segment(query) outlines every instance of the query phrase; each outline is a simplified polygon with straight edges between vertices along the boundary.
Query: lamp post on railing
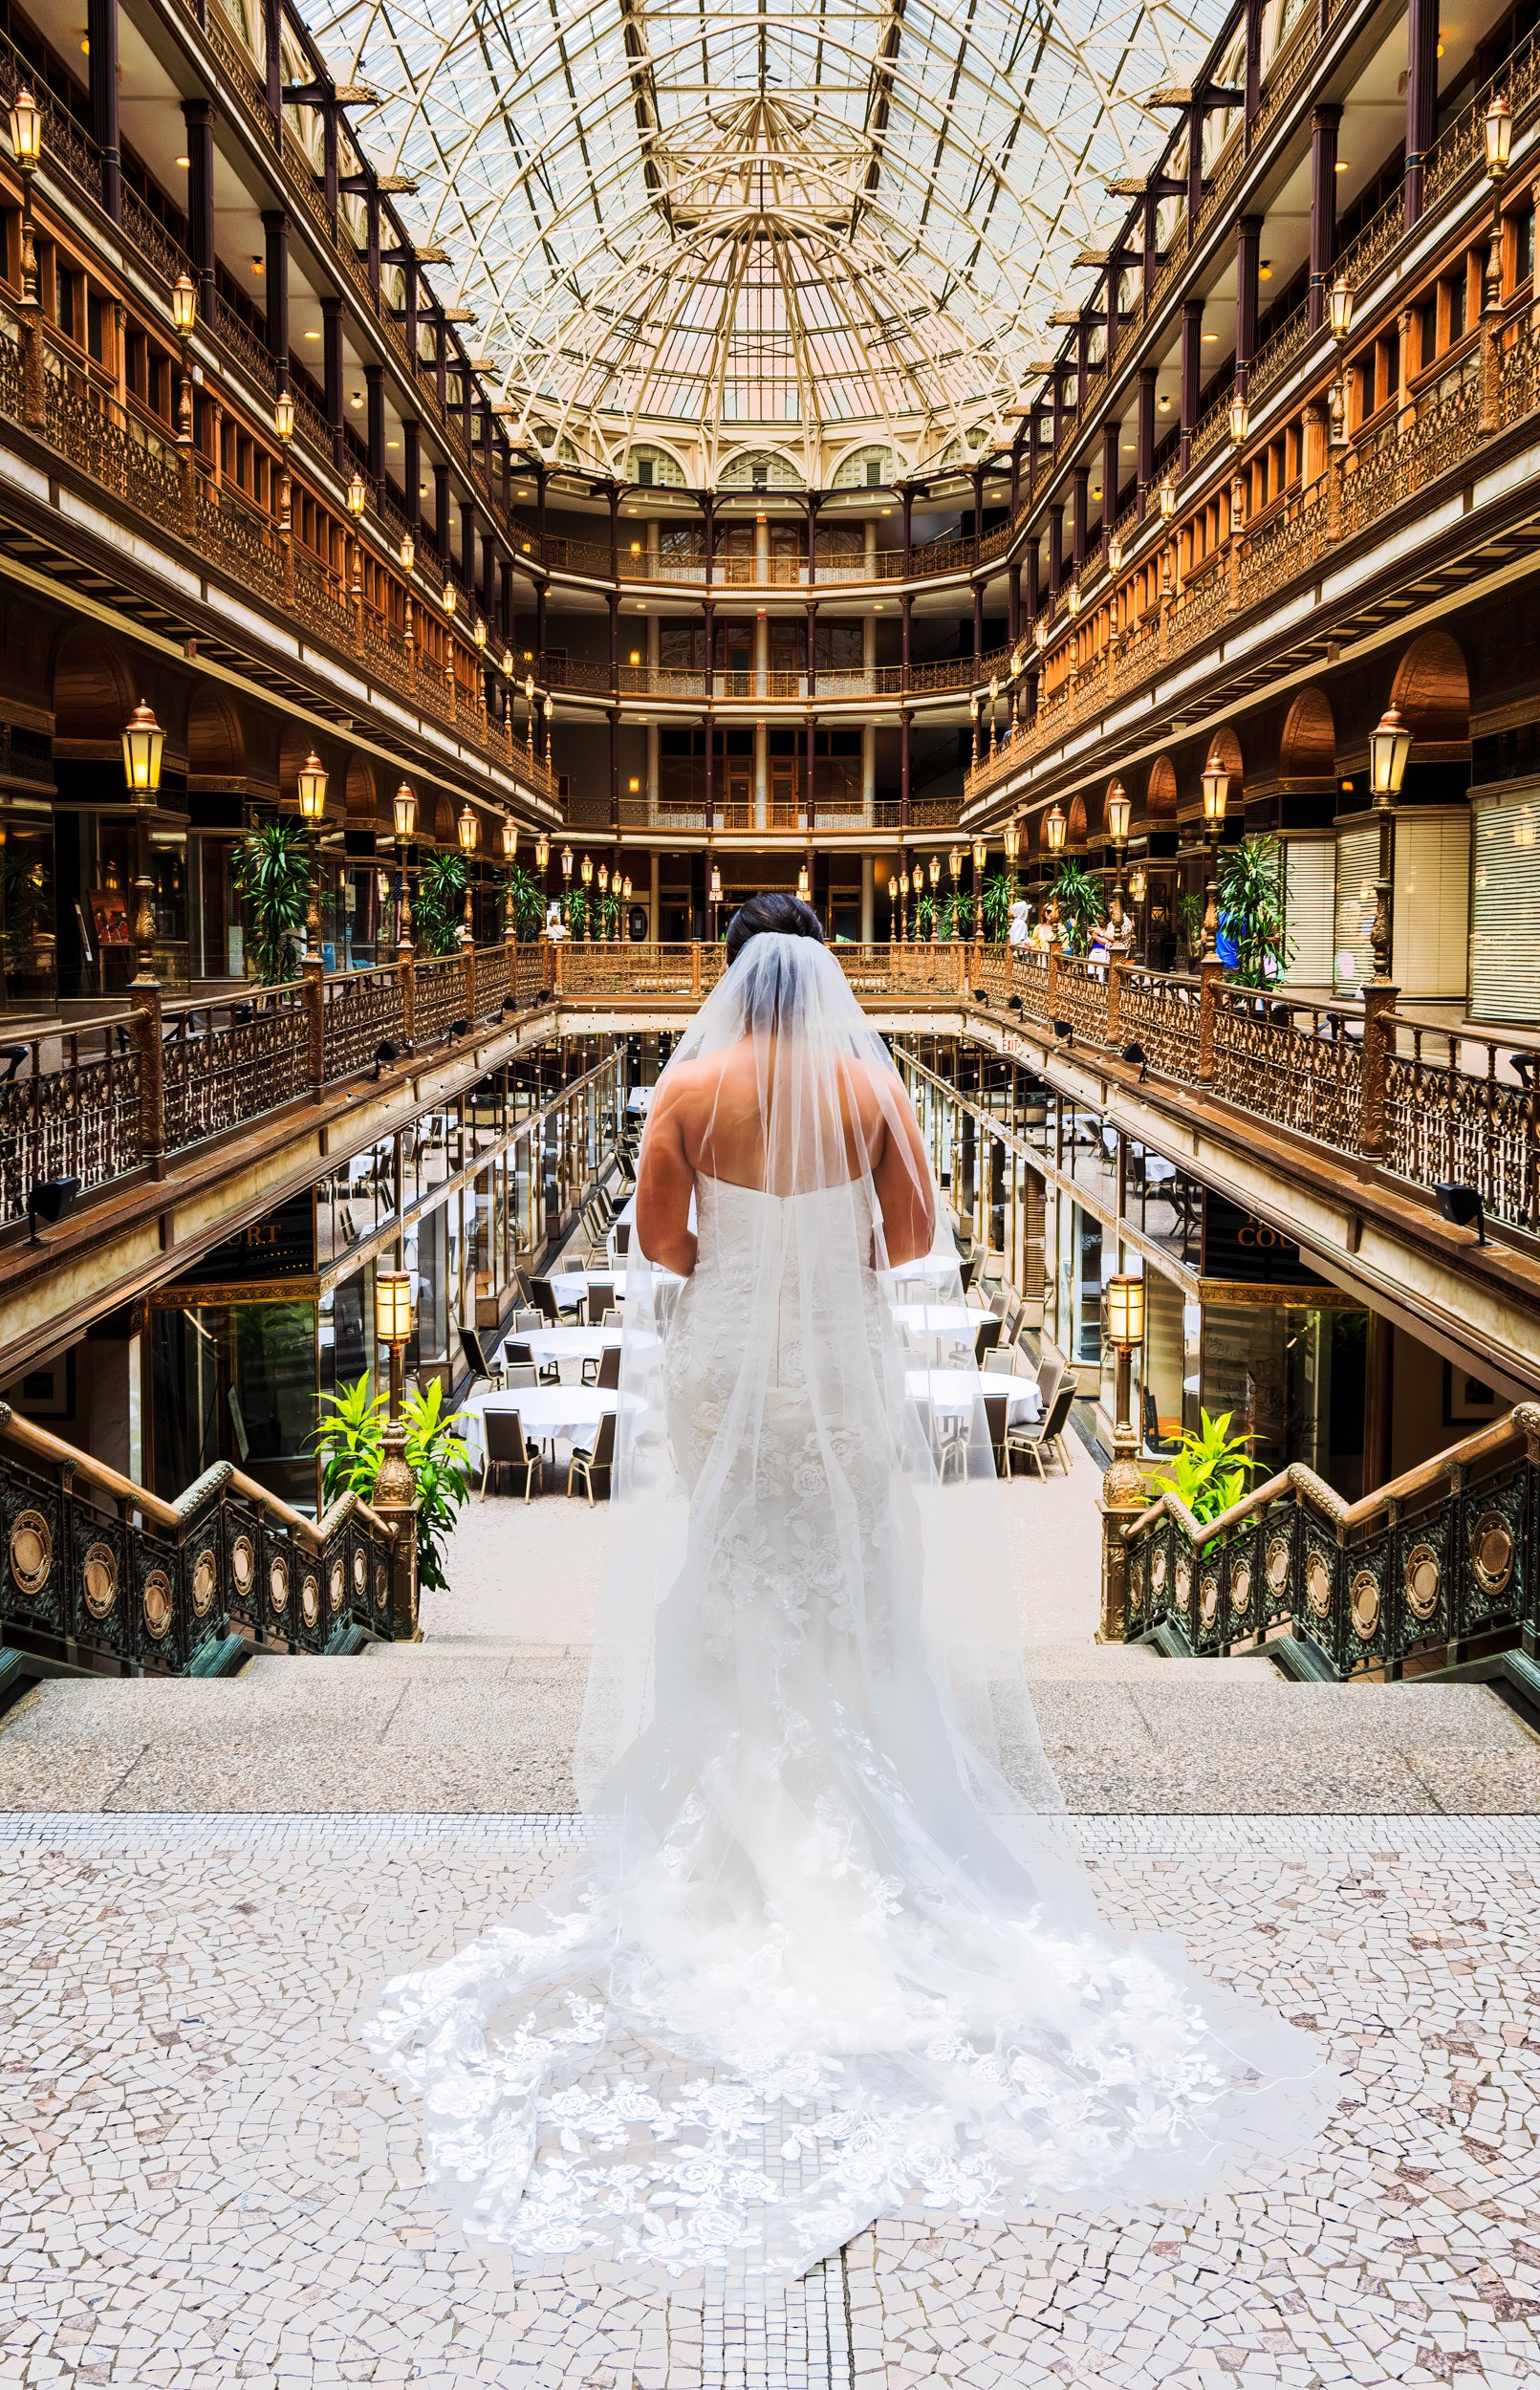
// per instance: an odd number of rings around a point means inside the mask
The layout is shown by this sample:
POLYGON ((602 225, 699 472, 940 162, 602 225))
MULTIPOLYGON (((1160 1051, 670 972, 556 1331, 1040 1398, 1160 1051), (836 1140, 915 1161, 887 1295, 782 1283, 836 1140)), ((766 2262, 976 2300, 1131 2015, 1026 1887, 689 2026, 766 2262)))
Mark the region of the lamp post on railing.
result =
POLYGON ((1369 740, 1372 808, 1378 838, 1376 905, 1370 935, 1375 982, 1381 985, 1390 983, 1392 960, 1395 827, 1395 804, 1401 791, 1414 739, 1398 708, 1390 707, 1383 716, 1369 740))
POLYGON ((1217 902, 1218 851, 1227 811, 1230 776, 1217 747, 1211 750, 1202 779, 1203 817, 1208 851, 1209 864, 1202 936, 1202 961, 1212 962, 1217 959, 1218 918, 1217 902))
POLYGON ((1493 190, 1492 225, 1483 279, 1483 310, 1486 315, 1495 315, 1502 305, 1502 185, 1508 167, 1512 130, 1512 113, 1505 95, 1495 93, 1486 111, 1484 125, 1486 170, 1493 190))
POLYGON ((991 676, 988 685, 989 710, 989 758, 993 761, 997 744, 997 723, 999 692, 1000 686, 999 678, 997 674, 991 676))
POLYGON ((982 937, 983 925, 982 903, 984 872, 987 864, 987 849, 986 839, 981 835, 973 839, 971 852, 972 871, 972 932, 975 942, 982 937))
POLYGON ((401 1414, 403 1357, 412 1333, 412 1279, 407 1271, 375 1270, 375 1327, 377 1341, 385 1345, 389 1355, 387 1415, 382 1437, 383 1453, 371 1494, 371 1506, 395 1529, 395 1598, 392 1605, 392 1630, 400 1640, 416 1637, 416 1517, 419 1506, 415 1479, 406 1456, 406 1428, 401 1414))
POLYGON ((136 839, 136 911, 133 930, 139 964, 133 987, 159 991, 159 984, 154 968, 154 951, 157 932, 154 903, 155 891, 148 819, 155 808, 161 784, 165 739, 152 707, 141 700, 120 735, 126 786, 135 807, 136 839))
POLYGON ((305 962, 317 965, 323 964, 319 895, 317 831, 324 817, 329 773, 313 749, 296 775, 296 793, 299 814, 305 829, 307 852, 307 900, 305 962))
POLYGON ((922 865, 917 860, 913 867, 910 881, 914 898, 914 909, 912 919, 912 934, 915 940, 919 940, 921 927, 919 908, 924 886, 924 874, 922 865))
POLYGON ((570 845, 565 844, 560 852, 559 862, 562 880, 562 890, 560 902, 560 914, 563 924, 570 929, 569 911, 574 857, 570 845))
POLYGON ((890 902, 890 944, 899 942, 902 925, 900 905, 900 882, 897 874, 890 869, 888 890, 890 902))
POLYGON ((1147 889, 1147 872, 1144 864, 1139 862, 1135 864, 1128 876, 1129 896, 1134 908, 1135 945, 1141 958, 1145 958, 1147 930, 1143 916, 1143 909, 1147 889))
POLYGON ((584 893, 584 943, 592 942, 592 923, 589 891, 592 885, 594 867, 590 858, 585 852, 579 866, 579 876, 584 893))
POLYGON ((511 814, 505 812, 500 822, 500 837, 504 870, 504 940, 510 942, 515 938, 517 925, 514 908, 513 874, 517 857, 519 835, 518 823, 511 814))
POLYGON ((1020 824, 1013 815, 1005 825, 1003 836, 1011 902, 1016 898, 1016 879, 1020 843, 1020 824))
POLYGON ((33 209, 33 184, 40 163, 42 148, 42 117, 40 108, 28 84, 19 87, 10 112, 10 128, 13 159, 22 182, 21 280, 23 305, 35 308, 39 303, 39 279, 33 209))
POLYGON ((179 346, 179 370, 176 438, 180 445, 191 445, 193 437, 193 391, 190 342, 197 316, 197 297, 195 286, 188 275, 184 272, 179 274, 173 286, 171 297, 172 321, 179 346))
POLYGON ((1139 1275, 1121 1273, 1109 1277, 1104 1288, 1104 1332, 1116 1354, 1114 1446, 1112 1461, 1102 1482, 1103 1541, 1102 1603, 1099 1635, 1103 1641, 1119 1641, 1124 1638, 1126 1554, 1122 1539, 1123 1522, 1143 1508, 1143 1472, 1138 1459, 1140 1438, 1132 1419, 1132 1356, 1143 1346, 1145 1328, 1144 1281, 1139 1275))
POLYGON ((469 949, 474 947, 472 875, 473 861, 480 843, 480 822, 478 815, 466 799, 457 819, 457 837, 465 862, 465 893, 461 939, 462 947, 469 949))
POLYGON ((1328 402, 1328 435, 1331 446, 1341 447, 1347 441, 1346 346, 1351 337, 1354 315, 1354 293, 1345 276, 1339 273, 1333 282, 1329 293, 1328 313, 1331 335, 1337 353, 1337 364, 1328 402))
POLYGON ((396 943, 398 963, 404 965, 410 961, 413 949, 412 923, 409 891, 409 854, 416 828, 417 797, 411 784, 404 780, 399 786, 393 800, 393 824, 398 854, 400 887, 396 943))
POLYGON ((719 908, 723 901, 723 886, 719 864, 714 854, 708 848, 708 904, 709 908, 708 934, 709 943, 715 945, 718 935, 719 908))
POLYGON ((1109 790, 1106 802, 1106 821, 1108 833, 1114 851, 1116 876, 1112 902, 1117 907, 1117 921, 1112 925, 1119 937, 1119 949, 1109 948, 1109 954, 1118 950, 1126 952, 1132 937, 1125 927, 1127 906, 1124 884, 1124 866, 1131 821, 1132 804, 1120 780, 1115 780, 1109 790))

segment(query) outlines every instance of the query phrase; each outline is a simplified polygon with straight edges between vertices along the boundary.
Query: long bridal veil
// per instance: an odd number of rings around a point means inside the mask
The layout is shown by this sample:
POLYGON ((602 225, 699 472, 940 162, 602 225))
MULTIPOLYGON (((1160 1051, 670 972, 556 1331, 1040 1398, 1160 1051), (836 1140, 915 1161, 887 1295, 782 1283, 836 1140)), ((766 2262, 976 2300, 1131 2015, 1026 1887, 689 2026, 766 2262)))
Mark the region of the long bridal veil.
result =
POLYGON ((383 2063, 423 2097, 428 2168, 470 2235, 509 2248, 523 2272, 551 2273, 602 2262, 666 2280, 730 2264, 738 2279, 768 2285, 800 2273, 879 2215, 939 2208, 964 2214, 1189 2193, 1262 2177, 1312 2134, 1337 2095, 1309 2041, 1192 1978, 1179 1945, 1108 1936, 1077 1865, 1029 1699, 993 1456, 1004 1392, 981 1387, 949 1235, 913 1252, 941 1207, 900 1079, 833 957, 812 939, 764 934, 749 941, 700 1011, 659 1085, 642 1149, 689 1119, 697 1259, 684 1280, 653 1267, 630 1240, 610 1567, 575 1764, 592 1839, 567 1879, 448 1960, 385 1985, 363 2030, 383 2063))

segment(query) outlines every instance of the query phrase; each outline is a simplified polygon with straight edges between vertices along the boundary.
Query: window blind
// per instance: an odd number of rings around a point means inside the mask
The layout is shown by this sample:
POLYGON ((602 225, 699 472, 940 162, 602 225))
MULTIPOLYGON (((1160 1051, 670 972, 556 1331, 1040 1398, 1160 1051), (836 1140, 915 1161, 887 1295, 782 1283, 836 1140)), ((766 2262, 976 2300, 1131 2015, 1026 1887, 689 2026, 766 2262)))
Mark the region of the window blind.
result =
POLYGON ((1469 937, 1469 1010, 1476 1019, 1540 1024, 1540 942, 1531 929, 1540 908, 1540 790, 1528 786, 1475 804, 1473 866, 1469 937))

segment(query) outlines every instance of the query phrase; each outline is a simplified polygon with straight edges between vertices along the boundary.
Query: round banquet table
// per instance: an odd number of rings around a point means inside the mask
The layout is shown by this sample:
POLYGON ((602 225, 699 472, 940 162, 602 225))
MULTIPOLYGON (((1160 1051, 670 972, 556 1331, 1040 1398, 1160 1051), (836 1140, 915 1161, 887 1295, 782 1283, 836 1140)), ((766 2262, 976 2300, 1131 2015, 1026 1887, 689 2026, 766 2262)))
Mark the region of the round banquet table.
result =
MULTIPOLYGON (((551 1361, 583 1360, 598 1358, 606 1348, 620 1344, 622 1332, 618 1323, 607 1326, 549 1328, 516 1333, 506 1340, 528 1347, 532 1361, 538 1368, 551 1361)), ((507 1361, 507 1346, 505 1342, 502 1358, 507 1361)))
POLYGON ((618 1305, 624 1300, 625 1273, 624 1270, 607 1271, 596 1269, 554 1273, 550 1281, 557 1305, 568 1306, 586 1301, 590 1285, 609 1283, 613 1289, 613 1299, 618 1305))
POLYGON ((1007 1424, 1036 1423, 1043 1415, 1041 1397, 1035 1381, 996 1373, 961 1369, 907 1370, 906 1388, 911 1400, 928 1400, 936 1416, 952 1419, 972 1415, 974 1404, 984 1396, 1005 1393, 1008 1397, 1007 1424))
POLYGON ((481 1421, 487 1409, 519 1413, 527 1440, 548 1446, 563 1439, 590 1447, 603 1415, 617 1408, 618 1398, 614 1391, 571 1384, 518 1388, 472 1398, 464 1407, 462 1432, 472 1468, 479 1477, 485 1459, 485 1441, 481 1421))
POLYGON ((900 1304, 893 1305, 892 1315, 896 1323, 911 1336, 965 1338, 971 1341, 979 1328, 991 1314, 963 1304, 900 1304))

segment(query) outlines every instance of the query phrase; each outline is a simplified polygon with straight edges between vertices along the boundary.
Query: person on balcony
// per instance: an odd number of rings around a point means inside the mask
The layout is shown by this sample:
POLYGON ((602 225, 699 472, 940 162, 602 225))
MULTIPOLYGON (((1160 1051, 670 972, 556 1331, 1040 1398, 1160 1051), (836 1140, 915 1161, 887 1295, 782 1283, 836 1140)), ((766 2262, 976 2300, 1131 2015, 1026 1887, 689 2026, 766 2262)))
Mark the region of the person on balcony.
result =
POLYGON ((1028 944, 1030 935, 1030 905, 1026 900, 1018 897, 1010 904, 1008 936, 1009 945, 1013 947, 1023 947, 1028 944))

